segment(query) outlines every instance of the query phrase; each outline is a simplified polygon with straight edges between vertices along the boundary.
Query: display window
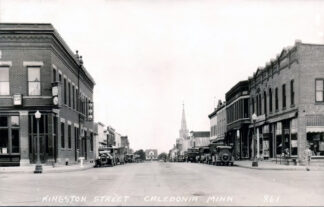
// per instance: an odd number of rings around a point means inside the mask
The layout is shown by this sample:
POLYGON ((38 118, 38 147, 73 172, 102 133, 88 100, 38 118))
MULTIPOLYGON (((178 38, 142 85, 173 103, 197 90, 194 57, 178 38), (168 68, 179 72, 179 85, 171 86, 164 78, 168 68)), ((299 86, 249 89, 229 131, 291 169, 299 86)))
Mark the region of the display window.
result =
POLYGON ((308 132, 307 135, 307 140, 310 147, 310 149, 313 153, 314 156, 324 156, 324 132, 308 132))
POLYGON ((19 153, 19 126, 19 116, 0 116, 0 155, 3 155, 15 153, 19 153))

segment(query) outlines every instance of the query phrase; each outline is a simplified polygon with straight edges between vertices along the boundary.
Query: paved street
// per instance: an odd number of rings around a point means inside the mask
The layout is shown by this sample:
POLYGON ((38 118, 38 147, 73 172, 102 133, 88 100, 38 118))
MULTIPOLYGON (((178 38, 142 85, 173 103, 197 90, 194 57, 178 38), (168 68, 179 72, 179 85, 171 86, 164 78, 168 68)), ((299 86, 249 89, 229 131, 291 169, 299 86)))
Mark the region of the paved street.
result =
POLYGON ((0 174, 0 205, 7 205, 189 205, 193 206, 198 205, 308 205, 324 205, 324 178, 323 171, 285 171, 257 170, 234 167, 223 167, 192 163, 176 163, 147 162, 143 163, 136 163, 113 167, 97 168, 76 172, 42 174, 38 175, 32 174, 0 174))

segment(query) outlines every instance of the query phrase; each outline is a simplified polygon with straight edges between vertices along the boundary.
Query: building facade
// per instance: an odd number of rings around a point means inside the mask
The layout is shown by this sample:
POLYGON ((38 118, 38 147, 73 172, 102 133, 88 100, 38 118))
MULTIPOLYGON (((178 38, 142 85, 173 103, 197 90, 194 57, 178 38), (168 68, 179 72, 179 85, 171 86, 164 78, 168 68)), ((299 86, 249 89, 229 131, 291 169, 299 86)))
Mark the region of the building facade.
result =
POLYGON ((303 152, 308 144, 314 155, 313 158, 319 160, 324 158, 324 72, 324 45, 306 44, 297 41, 293 47, 283 49, 281 53, 276 58, 271 60, 266 66, 257 70, 249 80, 251 97, 250 102, 250 106, 251 114, 255 113, 258 116, 255 124, 256 129, 257 147, 257 156, 261 158, 274 157, 280 156, 285 150, 289 150, 289 155, 303 162, 304 159, 303 152))
POLYGON ((251 142, 248 135, 249 131, 250 118, 249 115, 249 97, 250 99, 249 90, 249 81, 240 81, 226 93, 226 111, 227 129, 225 141, 226 144, 233 146, 234 150, 234 159, 246 159, 250 157, 250 151, 249 146, 251 142))
POLYGON ((190 144, 189 148, 196 148, 208 146, 210 143, 210 132, 208 131, 191 131, 190 134, 190 144))
POLYGON ((217 142, 220 143, 224 143, 225 136, 227 129, 226 109, 226 104, 225 100, 223 103, 220 99, 217 106, 213 112, 209 115, 208 116, 210 120, 210 141, 213 143, 217 142))
POLYGON ((40 155, 42 163, 53 163, 66 164, 78 162, 79 157, 83 157, 87 160, 92 160, 94 155, 93 108, 93 90, 95 83, 82 64, 82 60, 78 55, 73 53, 51 24, 8 24, 0 23, 0 127, 0 165, 27 165, 36 161, 36 149, 37 121, 35 117, 35 112, 40 110, 41 116, 39 123, 40 147, 40 155))
POLYGON ((157 160, 158 158, 158 153, 157 149, 149 149, 145 150, 146 161, 147 160, 157 160))

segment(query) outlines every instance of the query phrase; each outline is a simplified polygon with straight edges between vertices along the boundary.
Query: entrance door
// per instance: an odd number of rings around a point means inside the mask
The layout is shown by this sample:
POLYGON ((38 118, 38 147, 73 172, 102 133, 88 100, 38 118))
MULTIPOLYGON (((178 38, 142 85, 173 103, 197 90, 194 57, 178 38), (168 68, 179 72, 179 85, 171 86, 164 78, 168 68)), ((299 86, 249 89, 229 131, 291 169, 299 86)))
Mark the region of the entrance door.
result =
MULTIPOLYGON (((40 146, 40 157, 41 163, 44 163, 45 161, 46 156, 45 152, 46 146, 45 147, 46 142, 45 141, 44 136, 40 136, 39 138, 40 146)), ((37 136, 33 136, 32 143, 32 162, 35 163, 37 162, 37 136)))

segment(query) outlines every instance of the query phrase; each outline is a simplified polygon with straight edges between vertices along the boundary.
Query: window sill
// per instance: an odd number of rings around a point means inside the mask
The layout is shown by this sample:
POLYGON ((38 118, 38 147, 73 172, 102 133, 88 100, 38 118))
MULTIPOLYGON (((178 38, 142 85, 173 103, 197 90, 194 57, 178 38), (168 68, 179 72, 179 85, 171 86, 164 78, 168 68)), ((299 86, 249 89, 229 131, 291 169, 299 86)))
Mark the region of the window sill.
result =
POLYGON ((315 105, 324 105, 324 102, 315 102, 315 105))
POLYGON ((295 104, 293 104, 289 107, 292 108, 296 107, 295 106, 295 104))
POLYGON ((286 107, 284 107, 283 106, 282 111, 286 110, 286 107))

